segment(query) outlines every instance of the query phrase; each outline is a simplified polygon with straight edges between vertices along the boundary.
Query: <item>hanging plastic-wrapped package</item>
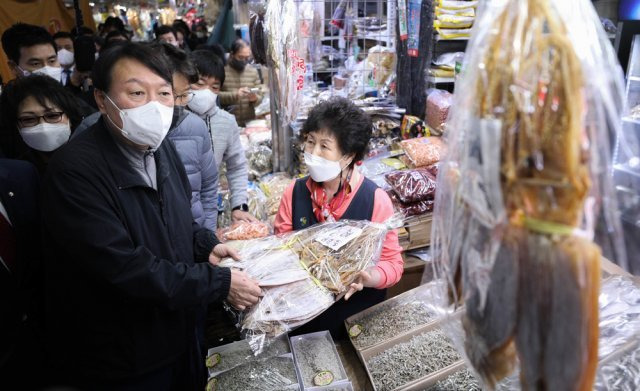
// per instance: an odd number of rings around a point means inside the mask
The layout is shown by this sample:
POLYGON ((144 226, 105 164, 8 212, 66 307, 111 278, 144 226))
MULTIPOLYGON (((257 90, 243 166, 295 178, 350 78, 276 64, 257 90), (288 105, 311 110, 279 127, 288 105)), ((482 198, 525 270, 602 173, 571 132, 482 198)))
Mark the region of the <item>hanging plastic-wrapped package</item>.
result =
MULTIPOLYGON (((611 180, 610 138, 618 131, 623 92, 622 70, 589 0, 498 0, 487 3, 474 28, 453 103, 447 131, 448 155, 440 165, 432 237, 437 275, 448 280, 447 309, 452 310, 464 304, 463 331, 456 338, 468 361, 489 388, 513 371, 517 358, 520 363, 520 380, 524 390, 592 390, 598 355, 598 301, 601 249, 593 242, 595 222, 602 222, 613 238, 620 238, 620 225, 611 180)), ((625 265, 624 247, 615 239, 616 262, 625 265)))

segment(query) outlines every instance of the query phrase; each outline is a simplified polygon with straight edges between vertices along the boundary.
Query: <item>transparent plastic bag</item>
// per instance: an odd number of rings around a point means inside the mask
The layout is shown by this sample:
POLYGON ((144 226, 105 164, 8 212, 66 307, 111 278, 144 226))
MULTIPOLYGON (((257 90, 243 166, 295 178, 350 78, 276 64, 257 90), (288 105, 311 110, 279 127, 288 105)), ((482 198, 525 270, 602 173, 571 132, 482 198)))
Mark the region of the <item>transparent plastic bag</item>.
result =
POLYGON ((262 286, 264 295, 259 302, 247 312, 238 314, 238 322, 254 352, 260 352, 275 338, 311 320, 328 308, 347 291, 350 284, 356 279, 359 272, 377 263, 387 231, 400 225, 399 217, 394 217, 384 224, 347 220, 320 224, 279 237, 275 236, 244 242, 239 250, 241 261, 223 260, 221 266, 241 268, 262 286))
POLYGON ((253 352, 247 340, 242 340, 209 349, 207 353, 207 357, 205 361, 206 367, 208 368, 209 376, 215 376, 220 373, 225 372, 240 365, 253 361, 262 360, 273 357, 285 355, 291 353, 288 337, 284 336, 275 341, 257 357, 253 352))
POLYGON ((247 163, 248 161, 249 175, 250 179, 254 180, 272 172, 273 168, 272 163, 272 157, 273 153, 271 147, 264 145, 251 145, 246 151, 247 163))
POLYGON ((225 240, 242 240, 255 239, 265 237, 270 234, 270 227, 266 224, 262 222, 251 222, 241 221, 232 224, 229 230, 224 233, 225 240))
POLYGON ((442 134, 444 132, 446 123, 453 98, 453 95, 447 91, 434 89, 428 94, 426 110, 426 121, 430 128, 442 134))
POLYGON ((277 213, 281 199, 286 189, 291 183, 292 179, 287 173, 275 173, 274 174, 263 178, 260 183, 260 187, 267 198, 266 207, 266 212, 268 216, 272 216, 277 213))
POLYGON ((401 147, 414 165, 418 167, 428 166, 439 162, 443 158, 445 151, 445 147, 440 138, 438 137, 422 137, 417 139, 403 140, 401 143, 401 147))
MULTIPOLYGON (((465 304, 460 344, 467 360, 489 388, 513 372, 519 357, 523 389, 534 389, 542 383, 546 389, 563 390, 591 389, 598 360, 598 295, 600 279, 600 248, 593 242, 595 221, 605 221, 612 238, 621 237, 616 203, 611 184, 610 138, 618 132, 623 91, 622 72, 589 0, 514 0, 488 2, 475 23, 447 124, 447 156, 440 165, 432 234, 435 275, 448 281, 446 306, 451 310, 465 304)), ((619 249, 617 262, 624 263, 624 248, 615 240, 619 249)))
POLYGON ((436 189, 436 177, 427 169, 422 169, 417 169, 396 171, 386 174, 386 180, 397 195, 400 201, 404 203, 409 203, 432 199, 435 197, 436 189))
POLYGON ((429 213, 433 211, 436 202, 432 199, 414 202, 407 203, 403 203, 399 198, 397 194, 392 189, 388 189, 387 192, 393 204, 396 211, 407 217, 423 215, 429 213))

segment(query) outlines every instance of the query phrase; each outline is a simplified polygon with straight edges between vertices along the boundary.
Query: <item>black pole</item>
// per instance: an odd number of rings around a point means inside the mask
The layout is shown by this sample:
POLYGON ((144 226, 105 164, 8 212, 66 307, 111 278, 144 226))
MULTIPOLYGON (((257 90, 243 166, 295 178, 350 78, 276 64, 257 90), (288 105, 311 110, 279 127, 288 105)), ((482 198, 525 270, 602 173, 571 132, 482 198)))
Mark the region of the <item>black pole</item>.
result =
POLYGON ((80 7, 79 0, 74 0, 75 19, 76 23, 76 28, 79 33, 81 27, 84 25, 82 11, 80 7))

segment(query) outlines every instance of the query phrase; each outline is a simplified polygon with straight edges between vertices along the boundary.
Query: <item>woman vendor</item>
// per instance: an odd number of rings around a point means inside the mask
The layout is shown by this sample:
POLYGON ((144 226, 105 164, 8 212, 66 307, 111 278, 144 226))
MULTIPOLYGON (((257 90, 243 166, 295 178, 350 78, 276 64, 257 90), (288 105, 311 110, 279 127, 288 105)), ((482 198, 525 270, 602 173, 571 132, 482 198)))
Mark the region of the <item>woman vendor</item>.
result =
MULTIPOLYGON (((321 103, 311 110, 301 132, 301 137, 304 141, 304 160, 310 175, 295 181, 287 188, 281 201, 275 223, 276 235, 309 227, 317 223, 345 219, 384 222, 395 213, 389 196, 358 170, 357 165, 364 158, 372 132, 372 123, 370 117, 348 100, 343 98, 334 98, 321 103)), ((317 318, 295 331, 295 335, 328 329, 334 338, 340 339, 346 336, 344 319, 384 300, 387 288, 392 286, 400 280, 403 272, 403 262, 397 232, 393 230, 387 233, 378 264, 361 272, 342 300, 336 303, 317 318)))

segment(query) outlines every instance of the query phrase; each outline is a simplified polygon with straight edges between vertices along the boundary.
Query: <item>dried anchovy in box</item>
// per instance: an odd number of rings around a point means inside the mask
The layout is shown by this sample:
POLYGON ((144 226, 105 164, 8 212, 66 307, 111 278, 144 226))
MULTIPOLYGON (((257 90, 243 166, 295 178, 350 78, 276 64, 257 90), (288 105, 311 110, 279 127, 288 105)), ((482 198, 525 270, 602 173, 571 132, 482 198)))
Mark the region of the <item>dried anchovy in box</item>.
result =
POLYGON ((254 355, 247 340, 243 340, 209 349, 206 361, 206 365, 209 370, 209 374, 212 375, 226 371, 251 361, 262 360, 291 353, 287 337, 275 339, 260 355, 254 355))
POLYGON ((385 305, 380 309, 369 314, 365 317, 359 319, 353 324, 348 326, 359 326, 362 331, 356 337, 352 338, 352 343, 358 348, 363 349, 384 341, 428 322, 433 319, 436 314, 424 303, 418 300, 414 300, 397 306, 391 304, 385 305))
POLYGON ((453 374, 444 379, 437 382, 434 386, 430 387, 427 391, 481 391, 480 384, 476 378, 468 369, 464 369, 453 374))
POLYGON ((394 346, 370 359, 367 364, 376 387, 380 391, 389 391, 415 380, 434 373, 451 365, 460 360, 461 358, 448 338, 441 330, 434 330, 414 337, 409 341, 394 346))
POLYGON ((640 345, 637 345, 634 350, 616 360, 601 365, 598 369, 594 390, 599 391, 607 391, 611 390, 622 391, 632 391, 640 389, 640 345))
POLYGON ((207 390, 240 391, 244 391, 248 390, 257 391, 289 390, 294 389, 298 382, 297 376, 292 358, 288 357, 274 357, 267 360, 250 362, 236 367, 228 371, 221 373, 208 381, 207 390))
POLYGON ((346 375, 342 367, 340 358, 335 350, 329 334, 319 335, 307 335, 300 338, 296 337, 292 342, 297 364, 300 371, 301 379, 305 388, 309 387, 326 385, 346 379, 346 375), (323 372, 327 372, 331 375, 327 382, 317 382, 317 376, 323 372))

